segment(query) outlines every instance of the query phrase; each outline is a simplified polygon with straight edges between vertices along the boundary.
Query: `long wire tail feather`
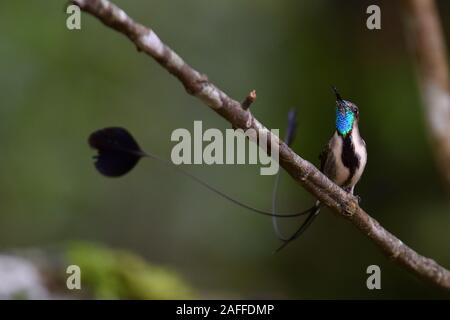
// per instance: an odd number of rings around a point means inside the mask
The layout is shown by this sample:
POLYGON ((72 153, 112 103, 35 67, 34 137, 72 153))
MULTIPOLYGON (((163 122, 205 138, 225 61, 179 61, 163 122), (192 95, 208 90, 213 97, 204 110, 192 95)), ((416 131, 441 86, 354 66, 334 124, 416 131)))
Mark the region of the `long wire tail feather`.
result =
POLYGON ((175 169, 182 174, 192 179, 206 188, 220 196, 243 208, 250 210, 263 215, 274 217, 285 218, 289 218, 301 216, 310 213, 312 208, 299 212, 295 213, 280 213, 278 214, 252 207, 252 206, 243 203, 227 195, 221 191, 213 187, 196 176, 184 170, 180 167, 176 166, 172 163, 162 158, 156 156, 152 154, 143 152, 143 156, 145 156, 154 159, 163 164, 167 166, 175 169))
MULTIPOLYGON (((280 171, 278 171, 275 177, 274 185, 272 191, 272 223, 275 234, 278 239, 282 241, 286 241, 289 240, 289 237, 284 236, 280 229, 277 218, 276 213, 277 193, 278 195, 279 183, 281 176, 280 171)), ((297 111, 293 108, 288 111, 288 121, 287 128, 284 141, 289 146, 291 146, 295 138, 296 134, 297 124, 296 115, 297 111)), ((309 213, 316 208, 314 206, 304 211, 309 213)))
MULTIPOLYGON (((223 192, 211 186, 203 180, 175 165, 171 162, 167 160, 143 151, 134 138, 125 128, 119 127, 108 127, 96 131, 91 134, 88 139, 88 143, 92 148, 96 149, 98 153, 96 157, 95 166, 98 171, 102 174, 109 177, 118 177, 127 173, 132 170, 142 157, 147 157, 152 158, 192 179, 218 195, 228 200, 237 205, 260 214, 270 216, 275 216, 272 212, 261 210, 245 204, 227 195, 223 192)), ((301 212, 285 214, 276 214, 277 217, 289 218, 307 214, 309 210, 305 210, 301 212)), ((291 122, 295 120, 295 114, 290 116, 291 122)))
MULTIPOLYGON (((272 223, 275 234, 278 239, 282 241, 290 241, 291 236, 286 236, 281 232, 277 219, 278 215, 276 213, 276 206, 277 194, 280 177, 279 171, 275 178, 274 186, 272 194, 272 223)), ((302 213, 305 214, 311 213, 317 209, 317 205, 313 205, 313 206, 303 211, 302 213)))
POLYGON ((313 208, 313 209, 305 220, 297 230, 292 236, 285 240, 282 240, 283 242, 284 243, 273 252, 274 254, 277 253, 287 246, 291 242, 296 239, 304 233, 312 223, 314 220, 318 215, 320 211, 321 204, 317 203, 313 208))
MULTIPOLYGON (((280 171, 278 171, 276 175, 272 192, 272 214, 276 214, 276 204, 278 188, 279 183, 280 179, 280 171)), ((283 241, 287 240, 282 233, 279 227, 278 221, 276 216, 272 216, 272 223, 275 234, 278 239, 283 241)))

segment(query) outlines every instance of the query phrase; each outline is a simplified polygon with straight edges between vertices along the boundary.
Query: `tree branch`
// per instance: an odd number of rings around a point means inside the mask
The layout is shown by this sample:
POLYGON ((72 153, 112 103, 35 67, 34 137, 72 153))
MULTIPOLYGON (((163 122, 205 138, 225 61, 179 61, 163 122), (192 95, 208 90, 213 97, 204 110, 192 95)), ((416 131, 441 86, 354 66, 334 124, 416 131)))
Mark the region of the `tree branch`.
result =
POLYGON ((402 4, 405 12, 405 22, 407 39, 413 51, 417 69, 417 73, 428 124, 429 134, 435 147, 434 150, 438 166, 444 177, 448 190, 450 190, 450 88, 449 73, 444 37, 440 24, 439 17, 434 0, 404 0, 402 4))
POLYGON ((419 276, 443 288, 450 290, 450 272, 431 259, 421 256, 385 229, 374 219, 359 207, 357 200, 354 196, 345 192, 331 181, 309 162, 303 159, 288 147, 285 143, 275 136, 248 111, 243 109, 238 101, 234 100, 208 80, 206 76, 200 73, 184 62, 182 58, 161 41, 157 35, 150 29, 134 21, 121 9, 106 0, 71 0, 74 4, 78 5, 82 10, 91 14, 108 26, 127 36, 136 46, 139 50, 144 52, 153 58, 164 68, 181 81, 188 93, 198 98, 223 117, 236 128, 247 129, 253 128, 260 134, 268 135, 268 142, 273 141, 279 145, 279 158, 280 164, 297 182, 318 199, 340 216, 349 220, 378 246, 390 258, 419 276))

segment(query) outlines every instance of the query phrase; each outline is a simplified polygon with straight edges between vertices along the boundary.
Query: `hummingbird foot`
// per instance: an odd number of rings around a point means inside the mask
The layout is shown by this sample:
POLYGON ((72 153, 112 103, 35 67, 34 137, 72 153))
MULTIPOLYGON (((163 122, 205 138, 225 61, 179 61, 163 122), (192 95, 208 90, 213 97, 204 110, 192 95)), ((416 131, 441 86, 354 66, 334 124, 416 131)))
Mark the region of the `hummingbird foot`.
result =
POLYGON ((361 205, 362 199, 359 195, 354 195, 353 190, 354 192, 354 187, 346 187, 342 188, 348 193, 353 194, 356 199, 359 205, 360 203, 361 205))

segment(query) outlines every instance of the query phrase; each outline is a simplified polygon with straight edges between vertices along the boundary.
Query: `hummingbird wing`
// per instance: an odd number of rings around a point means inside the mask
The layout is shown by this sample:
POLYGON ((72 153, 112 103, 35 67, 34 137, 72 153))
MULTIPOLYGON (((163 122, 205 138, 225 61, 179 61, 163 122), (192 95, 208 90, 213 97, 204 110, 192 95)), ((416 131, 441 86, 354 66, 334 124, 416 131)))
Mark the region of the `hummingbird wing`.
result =
POLYGON ((326 145, 326 146, 321 152, 319 155, 320 165, 320 171, 323 172, 328 155, 330 151, 329 146, 330 145, 326 145))
POLYGON ((332 153, 331 139, 330 142, 326 145, 322 151, 319 156, 320 162, 320 171, 325 174, 328 178, 334 181, 336 174, 336 161, 333 151, 332 153))
POLYGON ((324 173, 325 173, 325 169, 327 166, 327 162, 329 162, 329 160, 328 160, 330 156, 333 156, 331 150, 330 146, 328 143, 323 149, 319 155, 320 165, 320 171, 324 173))

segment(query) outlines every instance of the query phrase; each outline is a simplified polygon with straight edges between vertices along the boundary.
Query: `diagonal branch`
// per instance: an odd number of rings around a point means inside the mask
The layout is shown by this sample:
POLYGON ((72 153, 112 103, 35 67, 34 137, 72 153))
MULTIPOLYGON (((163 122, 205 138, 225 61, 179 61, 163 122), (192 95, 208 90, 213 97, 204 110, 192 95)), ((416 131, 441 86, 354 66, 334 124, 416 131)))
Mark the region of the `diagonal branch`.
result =
POLYGON ((355 197, 345 192, 331 181, 309 162, 300 157, 282 141, 274 135, 247 110, 243 109, 238 101, 234 100, 208 80, 206 76, 200 73, 184 62, 182 58, 160 40, 158 36, 150 29, 132 20, 123 10, 106 0, 71 0, 74 4, 78 5, 82 10, 91 14, 99 19, 106 25, 127 36, 136 46, 138 50, 144 52, 153 58, 164 68, 180 80, 189 94, 198 98, 233 125, 233 127, 246 130, 251 128, 260 134, 267 135, 269 142, 273 141, 279 145, 279 158, 280 164, 297 182, 318 199, 340 216, 349 220, 378 246, 387 256, 413 273, 443 288, 450 290, 450 272, 438 264, 433 260, 420 255, 382 227, 378 222, 367 214, 359 205, 355 197))

